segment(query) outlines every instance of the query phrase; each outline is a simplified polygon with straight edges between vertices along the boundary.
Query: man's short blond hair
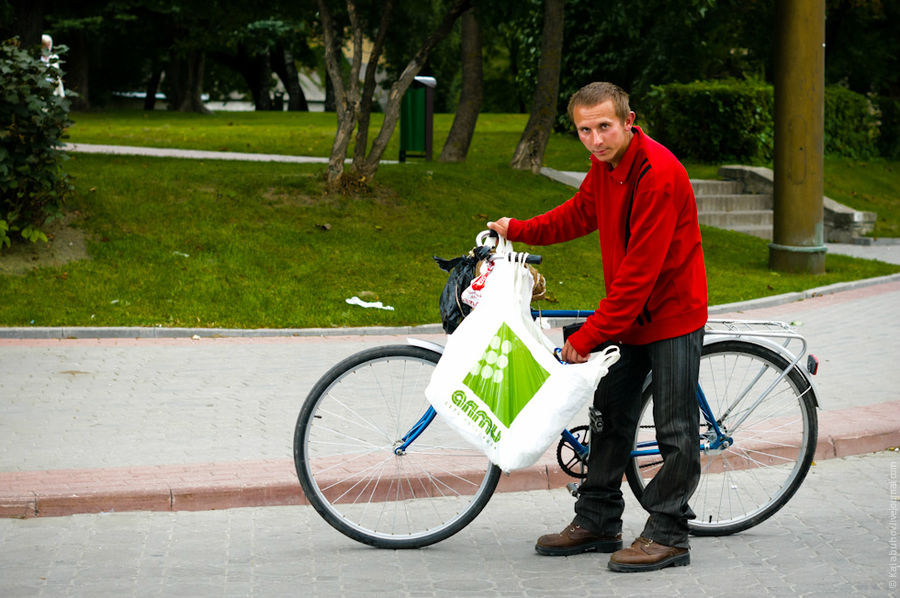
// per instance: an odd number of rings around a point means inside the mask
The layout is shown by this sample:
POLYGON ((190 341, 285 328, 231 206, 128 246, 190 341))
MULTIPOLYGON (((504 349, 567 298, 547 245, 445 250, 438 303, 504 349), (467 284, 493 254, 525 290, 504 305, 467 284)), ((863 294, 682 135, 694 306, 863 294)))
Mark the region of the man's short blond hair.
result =
POLYGON ((611 100, 618 118, 624 123, 630 114, 629 95, 620 87, 610 82, 593 82, 581 88, 572 95, 568 104, 568 114, 570 121, 574 123, 574 110, 575 106, 592 107, 611 100))

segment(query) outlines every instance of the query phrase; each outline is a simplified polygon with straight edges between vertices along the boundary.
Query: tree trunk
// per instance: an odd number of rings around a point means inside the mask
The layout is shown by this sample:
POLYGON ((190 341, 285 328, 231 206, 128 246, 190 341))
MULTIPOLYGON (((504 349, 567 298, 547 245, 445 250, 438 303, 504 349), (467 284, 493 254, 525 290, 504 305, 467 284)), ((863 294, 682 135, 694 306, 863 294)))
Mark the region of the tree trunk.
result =
POLYGON ((471 0, 457 0, 455 4, 447 13, 439 26, 428 37, 394 83, 389 93, 382 126, 374 141, 367 157, 363 160, 354 160, 354 168, 370 180, 377 171, 380 160, 392 135, 400 116, 400 106, 402 98, 409 86, 424 64, 433 48, 449 34, 458 18, 471 7, 471 0))
POLYGON ((268 57, 264 54, 253 56, 248 56, 245 69, 243 73, 246 81, 250 87, 252 96, 254 100, 254 106, 256 111, 268 111, 273 109, 272 99, 269 94, 269 89, 271 80, 268 57))
POLYGON ((169 81, 168 94, 169 110, 184 112, 210 113, 208 109, 204 106, 201 98, 205 58, 202 52, 191 48, 186 56, 176 56, 172 58, 167 73, 169 81))
POLYGON ((331 151, 327 173, 328 187, 339 188, 344 170, 344 162, 353 131, 357 124, 360 100, 359 85, 359 73, 361 66, 363 33, 357 15, 354 0, 347 0, 347 8, 352 36, 352 58, 350 75, 345 85, 341 67, 343 56, 339 37, 329 9, 325 0, 317 0, 324 38, 326 68, 334 89, 338 123, 338 129, 331 151))
MULTIPOLYGON (((374 101, 375 79, 378 62, 380 58, 389 25, 393 16, 394 0, 388 0, 382 10, 382 16, 376 38, 367 64, 360 111, 358 118, 357 137, 354 152, 354 166, 360 164, 365 158, 368 140, 368 133, 372 103, 374 101)), ((366 178, 367 173, 361 175, 366 178)))
POLYGON ((540 170, 544 152, 550 135, 556 114, 559 86, 563 38, 564 0, 544 0, 544 19, 542 33, 541 55, 537 82, 529 120, 518 144, 511 162, 512 169, 529 170, 537 174, 540 170))
POLYGON ((483 96, 482 39, 480 26, 475 14, 475 9, 471 8, 461 16, 461 58, 462 86, 460 100, 448 138, 438 161, 445 162, 463 162, 466 158, 481 107, 483 96))
POLYGON ((308 103, 299 81, 299 75, 297 71, 293 56, 279 44, 270 52, 270 63, 274 72, 278 75, 286 89, 288 96, 288 111, 309 111, 308 103))
POLYGON ((329 74, 326 69, 325 76, 325 96, 323 106, 323 112, 336 112, 336 103, 334 91, 334 87, 329 74))
POLYGON ((338 129, 332 149, 327 174, 329 188, 354 189, 361 183, 368 184, 377 171, 380 159, 399 119, 400 103, 403 95, 421 68, 434 46, 446 37, 461 14, 469 8, 471 0, 457 0, 436 30, 431 33, 394 83, 389 93, 383 124, 367 156, 361 149, 367 144, 367 119, 373 99, 374 83, 374 68, 377 63, 377 57, 390 20, 390 14, 383 14, 380 28, 370 62, 373 68, 368 70, 364 87, 360 89, 359 75, 361 70, 363 33, 353 0, 347 0, 347 10, 350 23, 349 30, 352 36, 352 56, 349 76, 345 81, 340 67, 343 56, 341 52, 342 44, 325 0, 317 0, 324 38, 326 68, 334 88, 338 121, 338 129), (345 176, 344 162, 351 135, 362 117, 366 127, 360 127, 353 162, 352 172, 345 176))
POLYGON ((254 55, 250 54, 245 46, 241 45, 237 48, 236 54, 224 53, 217 53, 213 56, 217 61, 240 74, 250 90, 256 111, 266 111, 272 109, 272 101, 269 95, 269 89, 271 81, 271 73, 268 56, 264 54, 254 55))
POLYGON ((144 111, 152 111, 155 109, 156 97, 163 71, 162 67, 154 65, 151 76, 147 84, 144 105, 144 111))
POLYGON ((63 80, 68 97, 70 97, 72 109, 77 110, 87 110, 91 108, 89 93, 90 51, 88 38, 82 30, 71 32, 70 37, 69 51, 64 57, 62 67, 64 74, 63 80), (78 93, 77 97, 73 94, 69 95, 69 91, 78 93))

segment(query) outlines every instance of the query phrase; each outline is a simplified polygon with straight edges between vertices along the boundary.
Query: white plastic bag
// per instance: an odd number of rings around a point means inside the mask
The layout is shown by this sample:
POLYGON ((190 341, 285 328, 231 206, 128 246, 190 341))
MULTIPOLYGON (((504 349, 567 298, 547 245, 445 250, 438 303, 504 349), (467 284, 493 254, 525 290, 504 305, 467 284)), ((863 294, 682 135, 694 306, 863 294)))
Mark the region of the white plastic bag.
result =
MULTIPOLYGON (((619 358, 618 349, 614 347, 594 355, 585 364, 560 364, 553 355, 553 346, 532 319, 529 308, 534 278, 522 264, 498 258, 485 285, 478 307, 466 318, 449 338, 443 354, 426 389, 426 396, 441 417, 471 443, 482 450, 494 463, 507 472, 526 467, 537 461, 577 413, 589 404, 599 381, 619 358)), ((502 241, 496 252, 502 256, 509 256, 509 245, 502 241)))
POLYGON ((492 270, 494 262, 487 261, 482 264, 481 271, 477 277, 473 279, 469 286, 461 293, 461 301, 473 308, 477 307, 482 295, 486 282, 488 276, 492 270))

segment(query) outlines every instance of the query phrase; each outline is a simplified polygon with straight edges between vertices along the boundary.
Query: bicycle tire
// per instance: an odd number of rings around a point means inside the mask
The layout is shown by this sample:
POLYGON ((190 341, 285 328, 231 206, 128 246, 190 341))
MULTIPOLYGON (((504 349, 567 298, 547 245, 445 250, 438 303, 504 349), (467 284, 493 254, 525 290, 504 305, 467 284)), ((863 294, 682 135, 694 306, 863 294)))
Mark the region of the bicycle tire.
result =
POLYGON ((371 348, 351 356, 334 366, 313 386, 300 411, 294 432, 294 459, 298 477, 307 500, 330 525, 351 539, 380 548, 418 548, 444 540, 467 526, 487 504, 499 480, 500 472, 482 453, 467 443, 438 416, 401 455, 393 450, 401 444, 400 438, 414 426, 429 407, 424 391, 440 353, 410 344, 371 348))
MULTIPOLYGON (((718 425, 734 440, 729 447, 701 454, 701 474, 699 483, 689 503, 697 518, 688 522, 690 531, 695 536, 729 535, 751 528, 772 516, 787 503, 801 485, 813 460, 817 439, 816 397, 809 381, 795 366, 779 382, 777 377, 791 365, 779 352, 755 343, 741 340, 729 340, 704 345, 700 365, 700 385, 716 418, 739 396, 743 397, 718 425), (733 433, 728 428, 749 410, 755 397, 774 383, 773 388, 733 433)), ((639 500, 645 487, 663 461, 657 457, 633 457, 625 475, 633 492, 639 500)), ((652 420, 652 384, 643 392, 641 417, 635 435, 635 444, 656 435, 652 420)), ((711 428, 701 413, 700 438, 711 428)))

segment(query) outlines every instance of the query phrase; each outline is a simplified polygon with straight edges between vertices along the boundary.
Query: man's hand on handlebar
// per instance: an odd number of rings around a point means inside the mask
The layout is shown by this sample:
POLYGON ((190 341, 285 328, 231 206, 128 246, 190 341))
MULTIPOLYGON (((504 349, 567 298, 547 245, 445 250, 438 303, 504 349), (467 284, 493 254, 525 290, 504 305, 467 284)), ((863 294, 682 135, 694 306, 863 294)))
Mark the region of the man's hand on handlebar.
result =
POLYGON ((567 341, 562 349, 560 357, 564 361, 568 363, 584 363, 589 359, 585 356, 580 355, 568 341, 567 341))
POLYGON ((510 218, 506 217, 502 217, 496 221, 487 223, 488 228, 498 233, 502 237, 506 239, 507 235, 510 218))

